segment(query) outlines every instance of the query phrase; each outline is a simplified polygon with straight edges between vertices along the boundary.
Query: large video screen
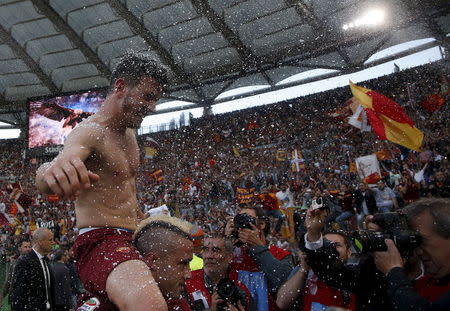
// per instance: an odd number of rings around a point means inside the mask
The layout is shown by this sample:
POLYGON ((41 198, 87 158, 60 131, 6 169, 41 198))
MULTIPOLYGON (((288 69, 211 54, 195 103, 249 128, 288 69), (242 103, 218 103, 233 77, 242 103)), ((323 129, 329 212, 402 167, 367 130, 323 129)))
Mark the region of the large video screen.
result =
POLYGON ((50 98, 29 101, 29 113, 28 148, 43 147, 53 145, 62 145, 65 141, 72 130, 84 119, 98 111, 106 96, 106 91, 91 91, 50 98))

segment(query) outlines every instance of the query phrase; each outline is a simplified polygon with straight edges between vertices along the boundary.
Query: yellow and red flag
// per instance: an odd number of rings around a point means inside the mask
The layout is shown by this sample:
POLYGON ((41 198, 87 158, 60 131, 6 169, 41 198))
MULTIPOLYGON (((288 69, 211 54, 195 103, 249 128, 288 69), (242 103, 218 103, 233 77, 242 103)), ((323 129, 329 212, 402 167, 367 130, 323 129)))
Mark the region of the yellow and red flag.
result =
POLYGON ((350 80, 350 87, 353 95, 363 107, 373 131, 381 140, 388 140, 413 150, 419 151, 422 144, 424 134, 420 130, 415 127, 413 122, 405 112, 403 108, 392 100, 385 96, 372 90, 361 87, 354 84, 350 80))

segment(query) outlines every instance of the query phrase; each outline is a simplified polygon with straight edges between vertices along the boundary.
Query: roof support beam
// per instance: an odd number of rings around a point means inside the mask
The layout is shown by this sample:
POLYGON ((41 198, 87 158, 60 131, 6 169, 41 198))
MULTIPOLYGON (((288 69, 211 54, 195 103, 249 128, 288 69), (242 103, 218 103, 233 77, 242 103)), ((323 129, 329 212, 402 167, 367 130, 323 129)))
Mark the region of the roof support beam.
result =
MULTIPOLYGON (((256 95, 287 88, 289 87, 296 86, 337 76, 354 72, 354 68, 349 68, 341 72, 335 72, 320 76, 304 80, 296 81, 289 83, 278 85, 270 88, 258 90, 249 93, 241 94, 215 101, 214 104, 225 102, 237 99, 256 95)), ((363 69, 369 68, 401 57, 407 56, 411 54, 425 50, 436 46, 436 42, 430 42, 416 47, 410 50, 405 51, 383 58, 377 60, 367 65, 365 65, 363 69)))
POLYGON ((241 40, 238 35, 231 30, 231 29, 225 22, 214 10, 208 3, 208 1, 200 0, 191 0, 192 3, 196 10, 198 14, 206 17, 216 31, 219 31, 223 36, 237 51, 241 58, 245 64, 251 67, 256 66, 260 63, 258 59, 254 54, 241 40))
MULTIPOLYGON (((316 34, 320 37, 324 38, 331 35, 337 36, 337 33, 332 34, 324 28, 322 24, 314 13, 312 8, 305 4, 303 0, 285 0, 286 3, 293 5, 299 15, 303 17, 314 30, 316 34)), ((336 47, 336 50, 345 62, 348 67, 352 65, 352 61, 349 57, 346 52, 342 51, 340 47, 336 47)))
POLYGON ((88 61, 88 62, 93 64, 101 74, 105 78, 109 79, 111 73, 109 69, 101 60, 98 56, 83 40, 66 22, 50 5, 48 0, 31 0, 31 1, 41 14, 45 15, 62 33, 66 35, 71 42, 84 54, 88 61))
POLYGON ((29 56, 29 55, 23 47, 4 29, 2 25, 0 25, 0 39, 5 43, 13 50, 17 57, 24 61, 25 63, 30 69, 34 74, 36 74, 43 84, 45 86, 49 89, 51 93, 58 93, 59 91, 58 87, 53 83, 52 79, 48 76, 46 74, 34 59, 29 56))
MULTIPOLYGON (((379 59, 366 65, 356 68, 350 68, 340 72, 335 72, 328 75, 316 77, 311 80, 303 80, 298 83, 298 81, 292 82, 298 85, 323 79, 326 77, 338 76, 346 73, 350 73, 355 71, 355 69, 362 70, 368 68, 402 57, 431 48, 437 46, 437 42, 429 42, 409 50, 404 51, 384 58, 379 59)), ((233 81, 241 76, 236 75, 234 76, 230 76, 213 79, 204 82, 204 85, 212 84, 220 82, 232 80, 233 81)), ((278 63, 280 66, 285 65, 295 65, 295 63, 300 62, 304 58, 300 58, 278 63)), ((274 90, 274 87, 256 91, 258 94, 268 92, 274 90)), ((289 86, 290 84, 283 84, 275 86, 276 89, 280 88, 284 88, 288 85, 289 86)), ((272 69, 278 67, 272 64, 269 68, 264 67, 264 70, 272 69)), ((256 72, 247 72, 248 75, 255 73, 256 72)), ((228 99, 224 100, 232 100, 228 98, 228 99)), ((214 102, 218 104, 218 101, 214 102)))
MULTIPOLYGON (((406 8, 409 12, 411 16, 418 16, 420 20, 421 20, 425 23, 432 34, 442 45, 446 38, 446 34, 436 22, 427 14, 424 11, 421 3, 416 3, 416 5, 413 1, 407 0, 399 0, 406 8)), ((450 11, 448 9, 447 7, 447 11, 450 11)))
POLYGON ((190 85, 196 92, 199 97, 205 100, 205 97, 199 89, 195 87, 194 88, 195 84, 191 77, 184 71, 184 69, 175 62, 171 54, 159 43, 158 39, 151 34, 146 28, 144 24, 130 11, 123 5, 121 1, 117 0, 109 0, 108 3, 119 16, 125 20, 134 33, 141 36, 144 40, 153 50, 157 52, 163 63, 170 67, 177 77, 180 77, 181 79, 180 83, 186 83, 190 85))
POLYGON ((392 37, 393 34, 391 33, 387 34, 386 34, 382 40, 364 56, 363 60, 358 64, 357 63, 357 67, 363 66, 364 62, 368 60, 372 55, 379 51, 379 49, 385 45, 392 37))

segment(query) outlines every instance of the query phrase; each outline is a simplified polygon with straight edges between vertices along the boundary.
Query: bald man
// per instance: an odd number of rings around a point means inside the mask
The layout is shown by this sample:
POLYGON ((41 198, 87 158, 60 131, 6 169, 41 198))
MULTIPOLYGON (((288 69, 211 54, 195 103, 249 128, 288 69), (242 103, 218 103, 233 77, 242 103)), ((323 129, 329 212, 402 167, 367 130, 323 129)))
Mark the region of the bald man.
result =
POLYGON ((51 310, 53 300, 51 286, 52 288, 52 278, 47 261, 47 255, 51 252, 54 241, 53 233, 49 230, 45 228, 39 228, 32 234, 32 250, 26 255, 20 258, 17 263, 14 270, 14 278, 12 282, 11 294, 11 311, 42 311, 51 310))

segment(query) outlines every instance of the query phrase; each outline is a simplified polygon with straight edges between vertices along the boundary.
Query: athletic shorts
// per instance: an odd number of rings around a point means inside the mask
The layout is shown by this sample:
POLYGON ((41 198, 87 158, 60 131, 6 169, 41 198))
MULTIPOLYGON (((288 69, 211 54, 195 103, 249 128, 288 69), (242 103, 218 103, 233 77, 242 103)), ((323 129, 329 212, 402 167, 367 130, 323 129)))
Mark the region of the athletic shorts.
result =
POLYGON ((142 258, 132 243, 132 238, 133 232, 127 229, 113 228, 98 228, 79 235, 76 239, 73 249, 78 273, 81 281, 88 292, 100 300, 100 306, 99 311, 108 310, 119 310, 108 298, 106 291, 106 282, 109 275, 117 265, 128 260, 141 260, 142 258))

